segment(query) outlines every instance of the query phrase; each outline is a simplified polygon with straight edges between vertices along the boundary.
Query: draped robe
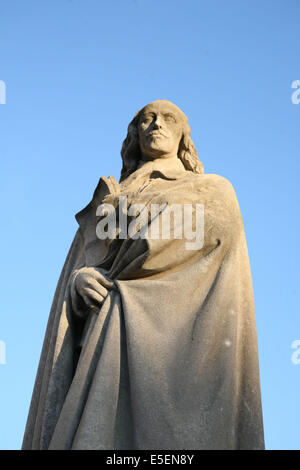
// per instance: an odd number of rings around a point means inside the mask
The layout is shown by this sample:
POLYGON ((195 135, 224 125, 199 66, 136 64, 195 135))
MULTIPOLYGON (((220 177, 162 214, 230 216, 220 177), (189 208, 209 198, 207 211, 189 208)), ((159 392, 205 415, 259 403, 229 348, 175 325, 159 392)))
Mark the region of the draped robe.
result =
POLYGON ((232 186, 224 177, 187 172, 153 171, 145 175, 142 169, 134 173, 120 186, 113 177, 101 178, 90 204, 76 216, 79 228, 72 244, 59 280, 49 318, 32 398, 22 449, 264 449, 264 444, 254 303, 249 262, 243 224, 238 203, 232 186), (186 250, 186 239, 131 239, 99 240, 96 235, 96 208, 103 202, 109 202, 116 206, 120 192, 128 196, 128 206, 132 203, 204 204, 204 244, 200 250, 186 250), (85 266, 99 267, 114 283, 98 314, 92 313, 87 318, 75 312, 70 302, 70 285, 77 270, 85 266))

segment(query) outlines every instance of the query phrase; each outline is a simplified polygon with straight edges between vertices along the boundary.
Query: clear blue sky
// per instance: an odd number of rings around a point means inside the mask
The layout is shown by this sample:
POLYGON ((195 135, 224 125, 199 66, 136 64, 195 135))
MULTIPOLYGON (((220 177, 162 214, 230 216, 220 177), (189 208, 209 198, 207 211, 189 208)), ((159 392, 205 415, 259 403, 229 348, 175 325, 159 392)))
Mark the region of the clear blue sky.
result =
POLYGON ((69 0, 2 0, 0 10, 0 78, 7 86, 6 105, 0 105, 1 213, 1 260, 0 278, 1 292, 0 339, 6 343, 6 365, 0 365, 0 449, 20 449, 49 311, 57 281, 69 247, 77 227, 74 216, 89 200, 100 176, 112 174, 118 179, 121 167, 120 150, 129 121, 137 110, 154 99, 169 99, 178 105, 189 117, 194 142, 207 173, 217 173, 229 179, 235 188, 243 216, 250 258, 255 296, 266 445, 270 449, 300 449, 300 366, 292 363, 291 343, 300 338, 299 283, 299 251, 297 239, 299 232, 299 138, 300 106, 292 103, 292 82, 300 78, 299 36, 300 0, 152 0, 69 0))

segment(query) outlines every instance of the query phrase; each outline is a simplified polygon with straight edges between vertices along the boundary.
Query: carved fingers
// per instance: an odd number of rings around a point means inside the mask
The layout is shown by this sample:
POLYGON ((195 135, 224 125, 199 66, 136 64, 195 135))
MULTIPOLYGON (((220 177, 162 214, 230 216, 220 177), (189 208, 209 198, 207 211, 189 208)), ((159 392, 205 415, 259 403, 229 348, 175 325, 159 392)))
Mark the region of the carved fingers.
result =
POLYGON ((71 282, 71 291, 70 289, 72 306, 76 313, 81 316, 85 316, 86 312, 89 311, 94 310, 98 312, 103 302, 108 294, 109 290, 113 288, 113 282, 104 275, 102 270, 91 267, 85 267, 76 271, 71 282))

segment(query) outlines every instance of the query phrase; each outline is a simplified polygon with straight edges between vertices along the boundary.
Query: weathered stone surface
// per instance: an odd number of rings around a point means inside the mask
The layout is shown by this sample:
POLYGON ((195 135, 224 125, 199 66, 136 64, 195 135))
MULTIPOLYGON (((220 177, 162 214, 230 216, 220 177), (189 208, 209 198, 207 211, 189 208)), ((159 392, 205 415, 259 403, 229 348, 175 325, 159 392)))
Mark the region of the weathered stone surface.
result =
MULTIPOLYGON (((264 448, 254 305, 250 271, 242 218, 233 188, 227 180, 217 175, 205 175, 192 141, 186 116, 172 103, 162 100, 150 104, 137 113, 130 125, 122 149, 123 168, 119 185, 113 177, 101 178, 90 204, 76 216, 79 228, 69 252, 58 284, 48 323, 24 438, 23 449, 260 449, 264 448), (204 242, 198 250, 188 249, 184 238, 151 238, 117 238, 100 240, 96 231, 100 218, 96 210, 102 202, 119 209, 121 196, 127 197, 125 211, 137 203, 149 208, 151 204, 168 205, 200 204, 204 209, 204 242)), ((154 226, 155 220, 150 217, 145 223, 147 227, 154 226)), ((163 220, 164 208, 158 213, 157 220, 163 220)), ((198 220, 193 212, 193 227, 198 220)))

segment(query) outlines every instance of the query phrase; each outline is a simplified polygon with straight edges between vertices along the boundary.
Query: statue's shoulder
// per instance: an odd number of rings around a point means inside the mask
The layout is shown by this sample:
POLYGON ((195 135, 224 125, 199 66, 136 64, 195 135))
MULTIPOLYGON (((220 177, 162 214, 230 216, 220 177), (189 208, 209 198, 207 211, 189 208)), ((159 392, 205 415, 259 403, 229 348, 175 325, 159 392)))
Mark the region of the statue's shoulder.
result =
POLYGON ((193 173, 192 176, 194 184, 200 187, 205 187, 213 189, 219 192, 220 191, 222 192, 235 193, 233 186, 229 180, 224 177, 220 175, 214 174, 197 174, 193 173))

